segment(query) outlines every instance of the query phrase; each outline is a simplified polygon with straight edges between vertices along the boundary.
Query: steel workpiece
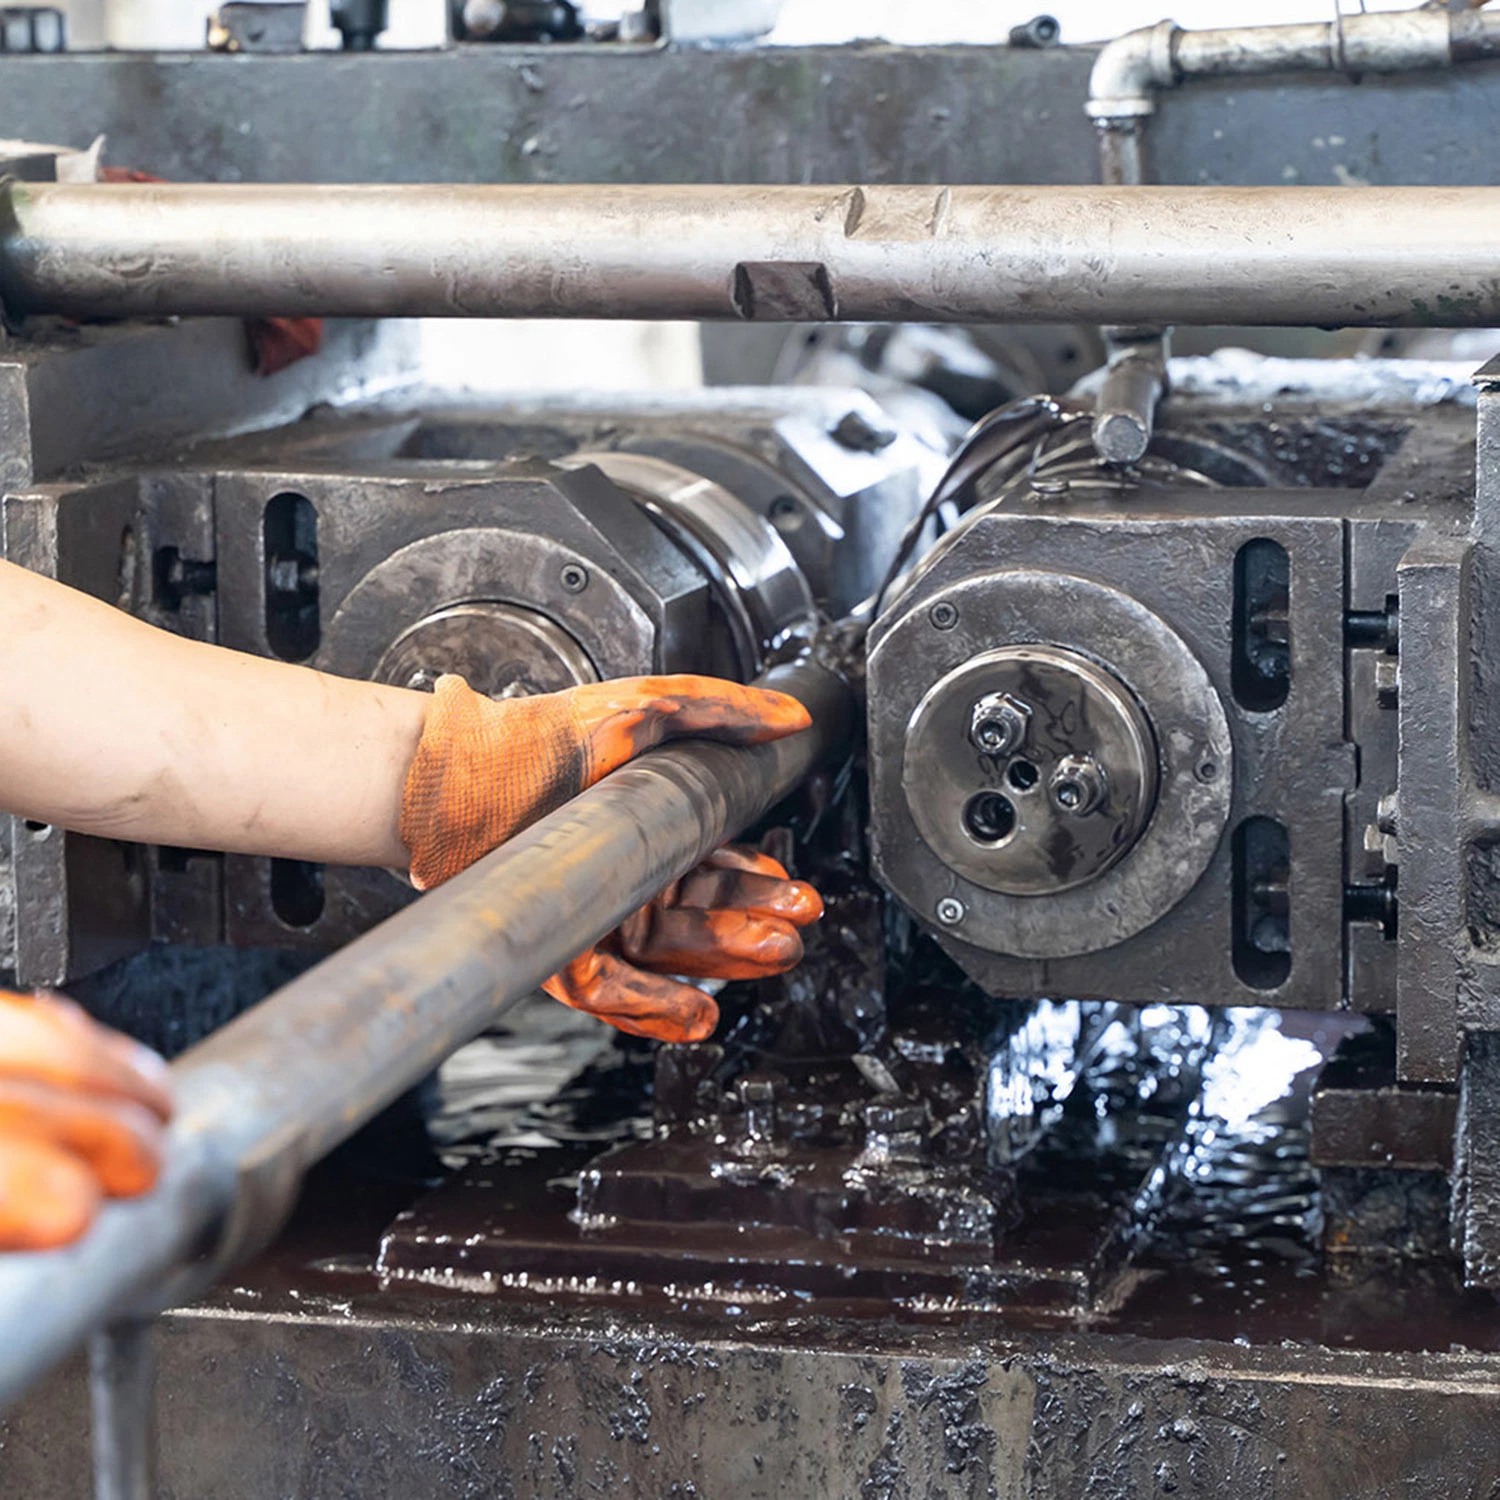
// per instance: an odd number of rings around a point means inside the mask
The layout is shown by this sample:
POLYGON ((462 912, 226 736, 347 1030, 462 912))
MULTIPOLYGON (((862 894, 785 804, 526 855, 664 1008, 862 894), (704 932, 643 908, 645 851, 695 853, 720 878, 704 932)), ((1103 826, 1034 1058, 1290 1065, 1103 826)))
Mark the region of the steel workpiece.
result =
POLYGON ((172 1068, 177 1105, 162 1183, 148 1198, 106 1205, 95 1227, 78 1245, 56 1252, 0 1256, 0 1407, 8 1404, 91 1332, 129 1313, 147 1313, 190 1296, 276 1232, 305 1170, 487 1025, 504 1005, 522 996, 785 795, 847 736, 853 719, 849 691, 837 673, 804 659, 760 680, 799 696, 814 716, 811 731, 749 749, 696 741, 650 752, 322 963, 182 1056, 172 1068))
POLYGON ((1122 339, 1110 332, 1111 358, 1097 397, 1091 437, 1099 457, 1107 463, 1122 465, 1136 463, 1147 453, 1153 433, 1156 409, 1164 393, 1167 334, 1158 330, 1138 339, 1122 339))
POLYGON ((1076 321, 1128 325, 1182 324, 1492 326, 1500 322, 1500 188, 1300 188, 889 186, 591 186, 83 185, 11 183, 0 232, 0 293, 12 314, 53 311, 75 315, 553 316, 791 321, 1076 321))

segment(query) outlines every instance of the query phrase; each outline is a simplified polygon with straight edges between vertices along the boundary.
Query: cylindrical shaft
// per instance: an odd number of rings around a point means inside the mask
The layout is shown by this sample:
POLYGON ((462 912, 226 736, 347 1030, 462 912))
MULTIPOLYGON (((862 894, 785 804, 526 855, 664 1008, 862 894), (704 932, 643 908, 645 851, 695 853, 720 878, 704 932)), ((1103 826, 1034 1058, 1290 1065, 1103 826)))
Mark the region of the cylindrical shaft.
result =
POLYGON ((1333 22, 1180 31, 1174 41, 1173 63, 1183 77, 1305 71, 1396 72, 1445 66, 1454 60, 1451 36, 1453 24, 1447 9, 1351 14, 1333 22))
POLYGON ((1500 188, 939 187, 63 185, 11 184, 0 244, 0 294, 9 310, 101 315, 551 316, 770 320, 1070 321, 1147 325, 1168 323, 1463 326, 1500 325, 1500 188))
POLYGON ((108 1205, 82 1242, 64 1251, 0 1256, 0 1408, 12 1400, 87 1335, 122 1316, 189 1295, 275 1232, 303 1171, 484 1028, 501 1007, 527 993, 791 790, 850 729, 849 691, 835 674, 809 664, 775 671, 762 681, 800 696, 815 718, 813 730, 772 744, 743 749, 697 741, 648 753, 287 986, 188 1052, 172 1067, 177 1103, 163 1182, 145 1199, 108 1205), (178 1274, 193 1254, 206 1258, 190 1275, 178 1274))
POLYGON ((1099 391, 1091 433, 1096 452, 1108 464, 1125 465, 1135 463, 1145 455, 1153 435, 1155 412, 1163 391, 1165 376, 1165 337, 1159 334, 1123 344, 1110 362, 1099 391))
POLYGON ((155 1386, 154 1328, 151 1322, 129 1321, 95 1332, 89 1343, 89 1374, 94 1475, 94 1500, 154 1500, 155 1386))

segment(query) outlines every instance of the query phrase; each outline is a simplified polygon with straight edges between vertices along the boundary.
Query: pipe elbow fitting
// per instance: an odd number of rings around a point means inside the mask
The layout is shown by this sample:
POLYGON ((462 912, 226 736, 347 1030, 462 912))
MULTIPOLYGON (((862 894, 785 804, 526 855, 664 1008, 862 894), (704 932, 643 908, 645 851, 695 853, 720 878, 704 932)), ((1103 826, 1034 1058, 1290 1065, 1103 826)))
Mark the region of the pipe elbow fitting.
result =
POLYGON ((1107 43, 1101 50, 1091 72, 1086 114, 1100 124, 1143 117, 1155 112, 1155 90, 1176 84, 1177 76, 1173 55, 1179 28, 1173 21, 1165 20, 1152 27, 1129 32, 1107 43))

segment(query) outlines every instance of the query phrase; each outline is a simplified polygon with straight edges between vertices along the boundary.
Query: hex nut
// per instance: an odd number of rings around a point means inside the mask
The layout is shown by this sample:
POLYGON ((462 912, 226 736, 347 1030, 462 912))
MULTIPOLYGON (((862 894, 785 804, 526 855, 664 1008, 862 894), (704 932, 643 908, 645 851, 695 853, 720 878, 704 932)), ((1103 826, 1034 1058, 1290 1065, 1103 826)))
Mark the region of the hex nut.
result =
POLYGON ((970 738, 975 747, 986 754, 999 757, 1010 754, 1024 743, 1029 730, 1031 711, 1030 705, 1006 692, 987 693, 975 701, 970 715, 970 738))
POLYGON ((1069 755, 1059 761, 1049 781, 1049 791, 1053 804, 1061 811, 1072 816, 1082 817, 1098 809, 1105 801, 1107 786, 1104 770, 1091 755, 1069 755))

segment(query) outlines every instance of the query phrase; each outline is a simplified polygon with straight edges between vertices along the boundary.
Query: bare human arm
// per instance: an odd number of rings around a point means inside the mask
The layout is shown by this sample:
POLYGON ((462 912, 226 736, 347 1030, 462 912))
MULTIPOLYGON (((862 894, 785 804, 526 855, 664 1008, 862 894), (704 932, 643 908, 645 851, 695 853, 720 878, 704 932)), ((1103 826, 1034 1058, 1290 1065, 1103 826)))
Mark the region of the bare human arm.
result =
POLYGON ((326 674, 176 637, 49 579, 0 560, 0 809, 84 833, 121 839, 342 864, 411 867, 419 889, 439 883, 648 747, 687 734, 752 744, 797 732, 809 722, 803 706, 783 694, 698 676, 641 677, 590 684, 559 693, 494 703, 475 694, 458 678, 442 678, 431 695, 326 674))
POLYGON ((177 637, 25 568, 0 561, 0 807, 26 817, 105 837, 335 863, 405 867, 408 857, 399 835, 402 790, 432 702, 427 694, 335 677, 177 637))

